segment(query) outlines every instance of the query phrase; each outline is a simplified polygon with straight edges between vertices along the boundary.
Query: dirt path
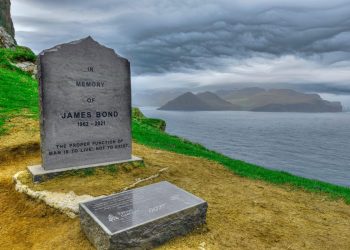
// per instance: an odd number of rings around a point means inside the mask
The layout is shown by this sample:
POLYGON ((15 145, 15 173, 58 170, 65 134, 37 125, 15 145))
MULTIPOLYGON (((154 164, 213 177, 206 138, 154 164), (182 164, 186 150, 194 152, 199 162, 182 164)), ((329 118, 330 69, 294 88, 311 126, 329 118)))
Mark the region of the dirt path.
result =
MULTIPOLYGON (((167 180, 207 200, 209 205, 207 221, 207 226, 185 237, 178 238, 161 247, 161 249, 318 249, 350 249, 350 206, 345 204, 341 201, 332 201, 324 196, 250 180, 236 176, 217 163, 198 158, 185 156, 158 150, 151 149, 134 143, 134 154, 145 158, 146 167, 142 168, 122 168, 116 173, 98 172, 91 176, 80 177, 76 176, 55 179, 35 188, 64 192, 72 191, 96 195, 116 191, 132 184, 139 178, 144 178, 158 172, 161 168, 168 168, 160 177, 142 184, 167 180)), ((15 192, 11 179, 12 174, 23 169, 28 165, 41 162, 37 151, 15 159, 9 159, 0 163, 0 249, 93 249, 81 232, 78 219, 71 219, 44 205, 15 192)))

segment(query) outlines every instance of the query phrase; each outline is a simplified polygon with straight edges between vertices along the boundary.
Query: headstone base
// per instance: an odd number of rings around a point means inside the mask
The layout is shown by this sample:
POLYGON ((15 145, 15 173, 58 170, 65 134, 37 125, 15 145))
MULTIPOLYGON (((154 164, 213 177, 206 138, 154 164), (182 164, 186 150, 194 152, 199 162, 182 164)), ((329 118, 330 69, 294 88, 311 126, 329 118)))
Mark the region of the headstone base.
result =
POLYGON ((64 169, 46 170, 40 165, 28 166, 28 170, 32 176, 33 183, 34 182, 39 183, 49 179, 51 179, 57 176, 68 173, 74 171, 91 168, 100 167, 118 164, 125 163, 143 163, 143 159, 138 157, 134 156, 133 155, 131 159, 118 161, 101 163, 97 164, 86 165, 77 167, 65 168, 64 169))

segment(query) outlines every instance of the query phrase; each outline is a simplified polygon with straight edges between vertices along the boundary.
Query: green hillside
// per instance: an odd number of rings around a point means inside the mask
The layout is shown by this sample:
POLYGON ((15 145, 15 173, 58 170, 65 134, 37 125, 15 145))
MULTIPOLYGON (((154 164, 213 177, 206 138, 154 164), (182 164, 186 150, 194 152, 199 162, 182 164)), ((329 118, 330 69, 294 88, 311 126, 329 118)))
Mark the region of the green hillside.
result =
POLYGON ((23 47, 18 47, 15 49, 6 49, 0 48, 0 134, 6 133, 5 121, 9 119, 11 116, 20 114, 29 116, 30 117, 38 117, 38 94, 37 81, 31 77, 31 75, 14 66, 13 63, 24 61, 28 61, 35 62, 36 57, 32 51, 23 47))
MULTIPOLYGON (((172 136, 164 132, 165 122, 157 119, 151 119, 144 117, 142 113, 137 109, 133 109, 133 122, 132 126, 133 138, 137 143, 145 145, 154 148, 166 150, 181 154, 205 158, 222 164, 235 173, 241 176, 253 179, 263 180, 270 183, 287 185, 291 187, 300 188, 309 191, 323 193, 333 198, 341 198, 350 204, 350 189, 345 187, 338 186, 318 181, 295 176, 284 172, 271 170, 241 161, 232 159, 218 153, 209 150, 200 145, 175 136, 172 136)), ((6 133, 6 129, 10 126, 10 122, 6 123, 13 115, 22 115, 32 119, 38 119, 38 99, 37 82, 31 76, 12 65, 11 62, 28 60, 32 61, 36 60, 34 54, 29 50, 18 46, 15 50, 0 49, 0 134, 6 133)))

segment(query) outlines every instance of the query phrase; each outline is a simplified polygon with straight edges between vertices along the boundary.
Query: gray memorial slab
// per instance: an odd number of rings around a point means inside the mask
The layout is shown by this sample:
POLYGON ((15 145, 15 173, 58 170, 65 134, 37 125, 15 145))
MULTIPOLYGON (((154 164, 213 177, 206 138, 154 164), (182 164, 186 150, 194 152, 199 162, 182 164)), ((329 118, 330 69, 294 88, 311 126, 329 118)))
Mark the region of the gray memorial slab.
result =
POLYGON ((136 160, 131 157, 131 102, 130 65, 128 60, 117 55, 114 50, 103 46, 96 42, 91 37, 58 46, 44 51, 39 55, 39 74, 38 72, 41 113, 41 121, 40 125, 41 137, 42 166, 28 167, 31 173, 50 171, 86 167, 102 165, 106 163, 114 163, 136 160))
POLYGON ((94 246, 98 249, 150 249, 159 245, 172 238, 180 235, 184 235, 206 222, 207 203, 203 200, 167 182, 158 183, 139 188, 80 204, 80 216, 82 229, 94 246))

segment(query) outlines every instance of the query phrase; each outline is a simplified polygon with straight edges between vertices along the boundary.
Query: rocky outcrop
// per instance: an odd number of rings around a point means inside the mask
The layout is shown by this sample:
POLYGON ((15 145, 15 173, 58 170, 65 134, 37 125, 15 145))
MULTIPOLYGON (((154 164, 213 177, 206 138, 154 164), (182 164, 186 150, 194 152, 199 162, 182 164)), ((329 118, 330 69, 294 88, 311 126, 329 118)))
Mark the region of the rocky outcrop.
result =
POLYGON ((0 0, 0 47, 9 48, 16 46, 16 42, 14 38, 15 34, 14 28, 10 12, 10 7, 11 5, 10 0, 0 0))
POLYGON ((16 42, 15 41, 6 31, 3 27, 0 27, 0 48, 11 48, 16 46, 16 42))
POLYGON ((10 0, 0 0, 0 26, 4 27, 5 31, 13 38, 15 37, 15 33, 10 10, 11 4, 10 0))
POLYGON ((30 73, 33 77, 34 78, 37 73, 37 66, 36 64, 32 62, 25 61, 23 62, 19 62, 15 64, 14 65, 24 71, 30 73))

